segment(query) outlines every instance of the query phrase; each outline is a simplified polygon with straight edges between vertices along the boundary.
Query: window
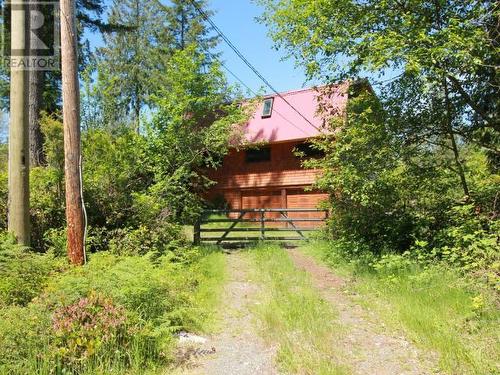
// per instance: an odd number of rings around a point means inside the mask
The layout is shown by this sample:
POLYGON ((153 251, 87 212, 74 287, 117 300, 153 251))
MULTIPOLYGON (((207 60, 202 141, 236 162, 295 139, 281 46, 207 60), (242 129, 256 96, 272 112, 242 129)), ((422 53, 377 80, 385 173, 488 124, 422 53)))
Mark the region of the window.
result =
POLYGON ((307 143, 302 143, 298 145, 295 147, 296 155, 301 158, 320 158, 324 157, 324 152, 316 147, 310 143, 306 142, 307 143))
POLYGON ((273 104, 274 98, 267 98, 269 99, 265 99, 263 105, 262 118, 264 118, 271 117, 273 104))
POLYGON ((272 160, 271 159, 271 151, 270 147, 264 147, 266 148, 254 149, 250 149, 246 150, 245 157, 245 161, 248 163, 264 162, 272 160))

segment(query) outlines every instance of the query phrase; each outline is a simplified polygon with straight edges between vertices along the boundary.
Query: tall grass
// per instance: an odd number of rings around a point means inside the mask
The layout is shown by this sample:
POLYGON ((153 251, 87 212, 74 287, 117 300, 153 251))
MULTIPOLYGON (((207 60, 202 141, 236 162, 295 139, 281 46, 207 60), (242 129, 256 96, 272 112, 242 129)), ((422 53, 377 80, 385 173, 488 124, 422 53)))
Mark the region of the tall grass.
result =
POLYGON ((336 314, 328 303, 321 298, 318 292, 312 285, 307 275, 295 267, 284 250, 276 246, 265 244, 261 244, 248 253, 254 264, 255 278, 262 283, 262 304, 256 308, 256 312, 263 325, 263 333, 270 341, 278 343, 277 361, 283 371, 289 373, 322 375, 331 374, 345 374, 349 373, 348 369, 341 364, 341 354, 336 345, 342 329, 336 324, 336 314))
POLYGON ((422 265, 398 255, 377 259, 368 255, 348 256, 334 244, 318 241, 304 247, 303 251, 327 262, 340 273, 354 277, 353 287, 360 296, 360 301, 375 309, 385 321, 393 327, 402 331, 419 346, 438 354, 440 367, 448 374, 464 374, 483 375, 500 373, 500 313, 493 294, 458 271, 440 264, 422 265))

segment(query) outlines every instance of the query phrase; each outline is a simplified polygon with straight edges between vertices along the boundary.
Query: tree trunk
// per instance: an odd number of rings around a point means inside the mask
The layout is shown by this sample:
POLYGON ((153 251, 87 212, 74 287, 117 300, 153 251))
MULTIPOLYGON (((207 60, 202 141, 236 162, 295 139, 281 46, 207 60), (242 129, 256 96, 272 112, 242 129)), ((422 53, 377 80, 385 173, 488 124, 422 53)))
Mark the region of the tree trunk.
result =
MULTIPOLYGON (((8 230, 13 233, 20 244, 29 246, 30 242, 29 190, 29 165, 28 110, 27 104, 28 82, 28 71, 13 67, 11 71, 10 94, 10 116, 9 139, 9 155, 8 188, 9 192, 8 207, 8 230)), ((12 50, 25 50, 24 55, 27 55, 26 21, 24 12, 18 10, 27 10, 25 4, 20 3, 16 11, 11 11, 11 46, 12 50)), ((22 56, 15 56, 22 59, 22 56)))
MULTIPOLYGON (((39 166, 45 164, 45 159, 43 149, 43 136, 40 127, 40 114, 43 88, 44 72, 42 71, 32 69, 29 73, 29 128, 30 150, 30 166, 39 166)), ((32 38, 34 39, 29 41, 30 49, 30 56, 36 56, 41 46, 39 45, 40 41, 38 38, 32 38)), ((37 18, 41 16, 39 12, 31 12, 29 22, 37 24, 39 23, 37 18)), ((39 4, 36 2, 32 2, 28 5, 31 11, 39 11, 39 4)))
POLYGON ((75 19, 75 0, 60 0, 61 28, 61 53, 62 75, 63 116, 64 132, 65 172, 66 200, 67 236, 67 247, 68 257, 71 263, 79 265, 84 263, 84 224, 82 206, 80 176, 80 104, 78 74, 77 45, 75 19))
POLYGON ((446 78, 444 78, 443 81, 446 109, 446 130, 450 138, 451 143, 451 147, 454 155, 454 159, 456 166, 460 179, 465 198, 468 200, 470 196, 468 185, 466 179, 464 169, 460 157, 453 129, 452 122, 451 104, 450 102, 448 84, 446 78))
POLYGON ((43 137, 40 125, 40 115, 43 85, 43 71, 31 70, 29 73, 29 128, 30 150, 30 165, 34 167, 46 164, 43 148, 43 137))

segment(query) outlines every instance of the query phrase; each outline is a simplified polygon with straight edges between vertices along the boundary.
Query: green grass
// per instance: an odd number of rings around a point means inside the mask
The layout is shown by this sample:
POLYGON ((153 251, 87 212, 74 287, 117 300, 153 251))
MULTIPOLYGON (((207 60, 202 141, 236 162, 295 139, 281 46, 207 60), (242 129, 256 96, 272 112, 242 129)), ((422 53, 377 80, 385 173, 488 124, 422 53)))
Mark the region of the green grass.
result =
POLYGON ((354 259, 350 261, 337 252, 332 246, 324 242, 314 242, 303 247, 303 251, 330 264, 339 273, 355 277, 353 287, 360 296, 360 302, 364 303, 377 311, 384 320, 394 328, 401 330, 420 347, 438 354, 440 367, 448 374, 466 374, 483 375, 500 373, 499 365, 500 357, 500 312, 491 293, 467 279, 457 271, 437 264, 425 267, 410 263, 399 269, 379 267, 374 268, 354 259))
POLYGON ((223 287, 227 279, 226 264, 226 260, 224 254, 214 247, 201 247, 205 255, 196 263, 192 267, 192 272, 198 274, 199 285, 194 295, 195 305, 199 315, 203 317, 200 321, 200 325, 196 328, 202 332, 211 332, 219 328, 219 321, 216 313, 220 304, 223 287))
POLYGON ((285 373, 324 375, 329 374, 349 374, 348 369, 341 364, 342 354, 335 345, 342 331, 336 322, 336 314, 331 305, 322 299, 317 290, 313 287, 306 273, 295 268, 291 260, 283 249, 269 244, 261 244, 247 253, 253 262, 254 278, 262 283, 262 304, 256 307, 256 313, 263 326, 263 335, 271 342, 278 344, 277 362, 285 373))

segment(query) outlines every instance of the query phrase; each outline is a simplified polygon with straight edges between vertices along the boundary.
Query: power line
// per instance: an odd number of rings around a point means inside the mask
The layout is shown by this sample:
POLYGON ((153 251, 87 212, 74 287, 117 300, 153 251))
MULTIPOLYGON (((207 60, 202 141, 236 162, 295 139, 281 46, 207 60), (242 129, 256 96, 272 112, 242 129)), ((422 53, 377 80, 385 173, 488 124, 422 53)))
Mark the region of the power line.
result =
POLYGON ((219 35, 237 55, 268 87, 289 106, 301 117, 310 125, 318 131, 322 131, 317 127, 309 120, 285 98, 284 98, 282 94, 277 91, 271 84, 246 58, 238 49, 228 38, 217 26, 211 19, 198 5, 195 0, 189 0, 190 2, 200 14, 212 27, 219 35))
MULTIPOLYGON (((252 94, 256 97, 260 95, 257 93, 252 89, 237 75, 230 69, 227 66, 220 58, 212 53, 207 49, 205 47, 205 52, 213 59, 218 61, 223 68, 241 84, 252 94)), ((309 136, 309 134, 305 132, 302 128, 298 126, 274 108, 273 107, 273 112, 280 116, 283 119, 298 130, 305 134, 305 135, 309 136)))
MULTIPOLYGON (((251 93, 255 96, 260 96, 255 91, 250 88, 247 84, 234 73, 219 59, 212 54, 211 55, 212 57, 218 60, 222 67, 247 89, 251 93)), ((286 121, 291 125, 306 135, 309 136, 309 134, 307 133, 301 128, 295 124, 275 109, 273 109, 273 113, 274 112, 286 121)))

